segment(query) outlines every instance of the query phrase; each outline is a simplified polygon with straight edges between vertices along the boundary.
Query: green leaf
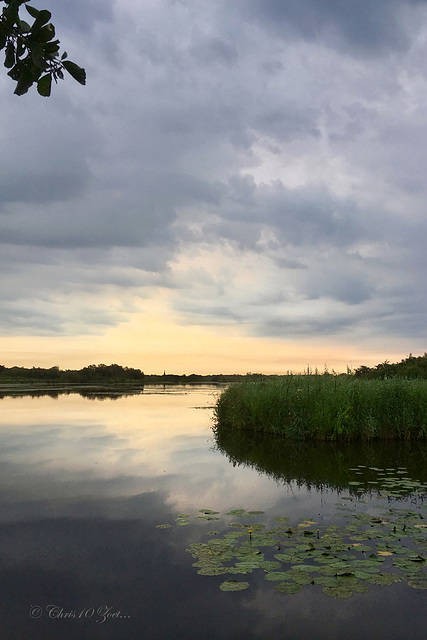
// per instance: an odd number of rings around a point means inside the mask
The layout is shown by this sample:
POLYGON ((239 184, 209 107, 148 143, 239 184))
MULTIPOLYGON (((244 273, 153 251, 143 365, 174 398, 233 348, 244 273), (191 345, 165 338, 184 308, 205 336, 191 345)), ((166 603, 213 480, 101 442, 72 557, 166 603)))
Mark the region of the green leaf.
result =
POLYGON ((13 79, 14 81, 18 81, 22 67, 22 62, 18 62, 17 64, 13 66, 10 70, 7 75, 13 79))
POLYGON ((276 571, 278 572, 272 572, 268 573, 265 575, 265 579, 269 581, 281 581, 285 580, 289 578, 289 576, 287 572, 283 572, 276 571))
POLYGON ((45 10, 40 10, 31 28, 31 32, 34 33, 40 29, 44 25, 48 23, 50 19, 52 14, 49 11, 45 10))
POLYGON ((303 586, 295 583, 286 582, 282 582, 277 585, 276 584, 276 589, 282 593, 289 594, 293 594, 298 592, 302 590, 303 586))
POLYGON ((14 93, 16 95, 23 95, 26 93, 33 83, 33 78, 32 69, 30 64, 22 64, 19 77, 14 93))
POLYGON ((412 580, 408 581, 408 585, 416 589, 423 589, 423 590, 427 589, 427 580, 423 580, 422 579, 418 580, 412 580))
POLYGON ((340 599, 347 599, 353 596, 353 592, 350 587, 341 586, 326 586, 323 588, 323 592, 328 595, 335 598, 340 599))
POLYGON ((18 32, 22 34, 30 32, 31 27, 30 26, 26 21, 22 20, 20 20, 19 28, 18 30, 20 31, 18 32))
POLYGON ((51 93, 52 78, 50 74, 46 74, 39 79, 37 83, 37 90, 40 95, 46 97, 50 97, 51 93))
POLYGON ((240 591, 248 588, 250 583, 246 582, 240 582, 233 580, 229 580, 231 581, 227 581, 223 582, 220 586, 221 591, 240 591))
POLYGON ((12 42, 9 41, 6 47, 5 59, 4 66, 7 68, 11 68, 14 66, 15 62, 15 48, 12 42))
POLYGON ((304 586, 309 584, 313 582, 313 576, 311 576, 306 574, 300 573, 301 574, 296 574, 292 575, 292 581, 298 585, 304 586))
POLYGON ((24 55, 27 49, 26 43, 22 40, 24 39, 18 37, 17 39, 16 52, 17 57, 20 58, 24 55))
POLYGON ((27 10, 27 11, 33 18, 37 18, 40 12, 35 8, 27 4, 25 5, 27 10))
POLYGON ((6 17, 7 21, 13 23, 13 24, 19 20, 18 11, 20 2, 18 1, 20 0, 10 0, 10 2, 8 2, 8 6, 3 9, 3 15, 6 17))
POLYGON ((42 46, 38 44, 35 44, 32 48, 31 53, 31 57, 34 64, 37 67, 43 71, 46 69, 46 63, 44 59, 42 46))
MULTIPOLYGON (((226 513, 226 515, 241 516, 245 513, 245 510, 243 509, 234 509, 226 513)), ((64 63, 64 67, 65 65, 67 63, 64 63)))
POLYGON ((83 85, 87 84, 86 83, 86 74, 85 69, 80 67, 76 64, 65 59, 62 63, 64 67, 76 81, 83 85))
POLYGON ((59 50, 59 40, 49 42, 45 43, 44 48, 46 55, 46 57, 48 57, 52 59, 58 54, 59 50))
POLYGON ((37 38, 38 42, 48 42, 54 38, 55 36, 55 29, 53 25, 51 24, 47 24, 38 31, 37 38))

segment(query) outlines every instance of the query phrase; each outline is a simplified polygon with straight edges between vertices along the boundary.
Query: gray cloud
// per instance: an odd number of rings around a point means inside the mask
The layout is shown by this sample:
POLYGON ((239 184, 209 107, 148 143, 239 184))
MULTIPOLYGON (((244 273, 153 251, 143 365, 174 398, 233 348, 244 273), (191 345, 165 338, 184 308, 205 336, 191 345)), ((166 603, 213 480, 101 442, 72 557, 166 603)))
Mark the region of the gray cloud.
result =
POLYGON ((379 0, 373 3, 368 0, 360 0, 356 2, 349 0, 302 0, 296 3, 291 0, 239 0, 238 5, 244 16, 266 26, 284 38, 291 36, 308 40, 320 40, 330 45, 341 48, 350 48, 363 55, 369 55, 391 49, 401 49, 409 46, 410 37, 402 25, 402 9, 425 5, 425 0, 379 0))
POLYGON ((79 171, 63 169, 59 169, 37 173, 37 167, 34 172, 26 175, 13 175, 8 177, 4 182, 0 181, 0 189, 3 202, 29 202, 40 203, 67 199, 73 196, 81 193, 81 189, 87 182, 87 173, 82 169, 79 171))
POLYGON ((136 310, 135 299, 149 297, 150 287, 163 287, 185 324, 239 324, 248 334, 277 336, 338 335, 363 343, 389 336, 422 339, 425 322, 425 182, 423 174, 427 150, 425 59, 427 52, 423 17, 427 3, 419 1, 337 2, 328 1, 207 3, 162 1, 141 8, 137 2, 77 2, 70 5, 61 0, 51 11, 71 58, 88 67, 89 79, 85 89, 66 79, 47 102, 34 94, 17 99, 4 77, 1 82, 2 132, 0 148, 4 160, 0 180, 0 267, 2 272, 0 325, 8 332, 89 333, 122 322, 136 310), (112 295, 116 308, 107 308, 112 295))
POLYGON ((52 16, 52 22, 60 28, 64 25, 69 29, 77 30, 86 34, 93 29, 95 24, 101 22, 112 22, 114 9, 114 0, 74 0, 72 4, 65 0, 53 0, 55 1, 45 3, 47 9, 51 10, 52 16))

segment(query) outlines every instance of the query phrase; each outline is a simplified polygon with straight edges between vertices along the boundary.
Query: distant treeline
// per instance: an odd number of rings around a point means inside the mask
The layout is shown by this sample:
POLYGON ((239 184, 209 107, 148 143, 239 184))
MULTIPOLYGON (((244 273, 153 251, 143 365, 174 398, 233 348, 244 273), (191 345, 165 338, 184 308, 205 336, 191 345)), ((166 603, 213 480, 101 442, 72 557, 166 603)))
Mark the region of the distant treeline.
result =
MULTIPOLYGON (((221 374, 203 375, 199 374, 181 375, 164 373, 160 374, 145 374, 139 369, 121 366, 117 364, 92 364, 79 370, 63 370, 56 366, 49 368, 34 367, 30 368, 14 366, 10 368, 0 364, 0 384, 38 383, 55 384, 105 384, 109 385, 121 383, 138 385, 161 384, 193 384, 197 383, 228 384, 233 382, 265 380, 282 378, 292 376, 292 372, 288 372, 285 376, 273 375, 266 375, 258 373, 234 374, 221 374)), ((357 378, 374 379, 404 378, 413 379, 427 379, 427 352, 423 356, 416 357, 411 354, 400 362, 393 364, 386 361, 373 367, 361 366, 353 371, 348 370, 346 374, 338 374, 342 376, 353 376, 357 378)), ((322 376, 336 376, 335 372, 329 373, 326 368, 322 376)), ((309 370, 304 375, 319 375, 317 368, 314 373, 309 370)))
POLYGON ((46 368, 35 367, 29 368, 15 366, 10 368, 0 365, 0 383, 27 383, 31 382, 38 383, 53 383, 76 384, 131 382, 143 383, 144 379, 144 374, 141 370, 122 366, 115 364, 108 365, 102 364, 96 365, 92 364, 79 370, 62 370, 57 366, 46 368))
POLYGON ((387 360, 371 368, 363 365, 354 371, 355 377, 369 379, 383 379, 396 378, 419 379, 427 379, 427 353, 423 353, 425 355, 416 357, 411 354, 400 362, 391 364, 387 360))
POLYGON ((237 382, 249 379, 257 379, 269 377, 261 374, 256 374, 249 373, 245 375, 228 375, 224 374, 212 375, 201 375, 197 374, 183 375, 167 374, 166 372, 160 375, 154 374, 147 375, 139 369, 121 366, 117 364, 106 365, 102 364, 92 364, 79 370, 63 370, 56 366, 49 368, 34 367, 29 368, 14 366, 10 368, 0 364, 0 384, 19 384, 23 383, 72 385, 78 384, 82 385, 91 384, 103 385, 126 384, 134 385, 165 384, 188 384, 201 383, 226 384, 232 382, 237 382))

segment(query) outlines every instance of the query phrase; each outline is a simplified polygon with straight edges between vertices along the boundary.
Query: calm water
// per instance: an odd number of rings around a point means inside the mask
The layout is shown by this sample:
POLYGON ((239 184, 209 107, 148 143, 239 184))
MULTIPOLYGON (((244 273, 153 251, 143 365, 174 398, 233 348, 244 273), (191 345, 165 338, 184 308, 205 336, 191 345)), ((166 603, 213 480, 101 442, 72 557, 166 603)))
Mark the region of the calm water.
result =
MULTIPOLYGON (((348 470, 361 465, 407 469, 410 477, 426 482, 426 445, 381 445, 377 447, 287 447, 254 438, 239 442, 232 438, 215 441, 212 431, 212 406, 218 391, 211 387, 177 388, 144 390, 142 394, 112 398, 105 396, 90 399, 76 395, 4 398, 0 400, 0 540, 1 584, 0 637, 5 640, 114 639, 128 640, 217 639, 324 640, 426 640, 426 592, 401 583, 385 587, 371 585, 369 593, 357 593, 347 601, 325 596, 320 585, 309 585, 296 595, 279 594, 274 583, 265 581, 262 570, 236 578, 250 582, 250 588, 236 593, 221 592, 219 586, 229 575, 198 575, 191 554, 184 550, 191 544, 209 540, 212 529, 222 536, 231 518, 223 514, 235 508, 264 511, 256 520, 269 526, 276 516, 287 516, 292 527, 306 520, 316 522, 321 531, 331 524, 340 524, 337 503, 364 511, 379 509, 374 480, 348 470), (210 521, 198 518, 201 509, 220 511, 220 520, 210 521), (176 518, 181 513, 189 514, 187 526, 177 526, 176 518), (364 486, 348 485, 356 476, 363 480, 364 486), (170 528, 158 529, 158 524, 172 524, 170 528)), ((421 496, 403 501, 395 497, 384 501, 400 508, 408 506, 427 517, 421 496)))

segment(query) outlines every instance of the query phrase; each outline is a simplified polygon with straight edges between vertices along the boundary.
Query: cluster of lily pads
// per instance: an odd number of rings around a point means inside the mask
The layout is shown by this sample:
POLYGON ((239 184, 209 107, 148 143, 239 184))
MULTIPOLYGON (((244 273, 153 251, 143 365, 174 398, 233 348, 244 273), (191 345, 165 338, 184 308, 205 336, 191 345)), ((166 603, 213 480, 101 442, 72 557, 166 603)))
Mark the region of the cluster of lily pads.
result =
MULTIPOLYGON (((247 576, 258 570, 264 571, 265 580, 276 583, 276 590, 286 594, 296 593, 311 585, 320 585, 324 593, 335 598, 350 598, 353 594, 369 592, 370 585, 390 585, 397 582, 404 582, 414 589, 427 589, 426 559, 427 555, 427 526, 425 517, 427 505, 424 501, 427 485, 407 478, 406 472, 399 474, 393 469, 393 478, 386 470, 362 467, 353 470, 359 475, 368 471, 377 475, 375 491, 380 501, 362 500, 360 495, 342 496, 336 506, 336 515, 344 519, 344 524, 325 526, 308 519, 292 524, 289 517, 277 516, 270 528, 256 517, 264 512, 235 509, 226 513, 228 528, 227 532, 209 531, 210 539, 205 542, 191 544, 187 550, 193 555, 198 574, 211 576, 226 575, 231 577, 220 584, 221 591, 239 591, 249 588, 249 582, 237 579, 237 576, 247 576), (401 498, 405 504, 390 503, 391 499, 401 498), (407 509, 408 500, 415 509, 407 509), (372 507, 380 513, 368 513, 372 507), (369 505, 364 512, 360 505, 369 505), (384 507, 384 497, 388 502, 384 507)), ((210 520, 220 520, 220 513, 207 509, 201 509, 195 517, 210 520)), ((189 524, 189 514, 179 514, 176 519, 177 526, 189 524)), ((355 485, 350 481, 348 485, 366 490, 366 482, 355 485)), ((162 528, 172 525, 158 525, 162 528)))
POLYGON ((427 490, 427 485, 419 481, 410 478, 407 471, 404 467, 383 469, 376 467, 370 467, 364 465, 360 465, 349 470, 362 478, 355 480, 348 481, 349 488, 359 493, 363 493, 369 488, 377 490, 379 497, 396 498, 406 498, 410 496, 419 497, 425 497, 427 490))

